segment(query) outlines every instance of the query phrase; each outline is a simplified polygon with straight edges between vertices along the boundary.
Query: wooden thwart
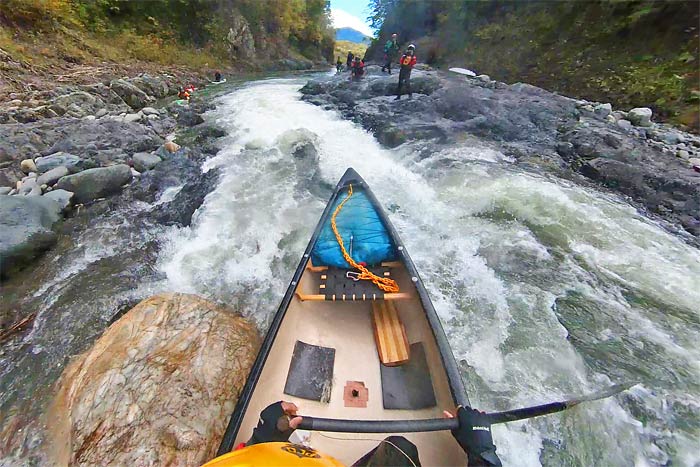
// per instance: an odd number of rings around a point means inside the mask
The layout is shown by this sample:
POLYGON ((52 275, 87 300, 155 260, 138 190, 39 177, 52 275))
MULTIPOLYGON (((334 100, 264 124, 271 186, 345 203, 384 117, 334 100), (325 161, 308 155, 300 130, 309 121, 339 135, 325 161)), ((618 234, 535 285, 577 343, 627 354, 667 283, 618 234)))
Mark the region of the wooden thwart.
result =
POLYGON ((378 301, 372 303, 372 320, 376 345, 381 363, 387 366, 396 366, 401 365, 409 361, 410 355, 410 349, 404 325, 400 320, 398 311, 393 302, 387 301, 378 301))

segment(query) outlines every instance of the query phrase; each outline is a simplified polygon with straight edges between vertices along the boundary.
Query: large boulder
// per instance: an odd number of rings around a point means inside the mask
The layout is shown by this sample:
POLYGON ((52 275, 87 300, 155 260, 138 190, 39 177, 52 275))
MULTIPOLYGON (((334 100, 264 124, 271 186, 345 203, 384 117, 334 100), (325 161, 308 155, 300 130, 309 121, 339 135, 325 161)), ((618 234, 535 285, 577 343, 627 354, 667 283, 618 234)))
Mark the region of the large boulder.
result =
POLYGON ((70 174, 69 170, 64 166, 58 166, 44 173, 37 178, 37 183, 40 185, 46 184, 47 185, 52 185, 56 183, 59 179, 70 174))
POLYGON ((637 126, 647 127, 651 125, 652 110, 648 108, 644 107, 642 108, 635 108, 629 111, 627 115, 627 119, 633 124, 637 126))
POLYGON ((154 77, 147 74, 131 79, 130 82, 148 94, 160 98, 166 97, 170 93, 170 89, 166 81, 160 77, 154 77))
POLYGON ((40 196, 14 196, 0 195, 0 277, 7 277, 16 269, 32 259, 44 250, 53 245, 56 239, 56 234, 51 230, 53 225, 59 220, 61 209, 57 202, 40 196))
POLYGON ((92 465, 185 466, 199 465, 214 457, 231 412, 242 389, 257 352, 259 337, 253 325, 230 310, 193 295, 166 293, 144 300, 109 327, 87 352, 77 357, 64 371, 58 383, 58 390, 48 414, 49 462, 53 465, 92 465))
POLYGON ((131 168, 125 164, 119 164, 114 166, 90 169, 84 171, 79 173, 61 178, 56 185, 57 189, 62 189, 75 193, 74 203, 84 203, 118 192, 124 184, 128 183, 132 178, 131 168))
POLYGON ((139 172, 144 172, 151 169, 161 162, 161 158, 156 155, 148 153, 135 153, 133 157, 134 168, 139 172))
POLYGON ((44 194, 44 198, 52 199, 60 205, 61 210, 65 210, 71 205, 71 201, 74 195, 74 193, 61 189, 56 189, 58 190, 53 190, 44 194))
POLYGON ((110 88, 133 109, 138 110, 146 106, 150 102, 148 95, 143 91, 134 85, 122 79, 111 81, 110 88))
POLYGON ((93 113, 99 109, 103 108, 105 105, 101 98, 84 91, 79 91, 68 94, 59 96, 53 100, 51 109, 56 112, 56 108, 61 109, 68 109, 75 105, 79 110, 79 113, 86 114, 93 113))

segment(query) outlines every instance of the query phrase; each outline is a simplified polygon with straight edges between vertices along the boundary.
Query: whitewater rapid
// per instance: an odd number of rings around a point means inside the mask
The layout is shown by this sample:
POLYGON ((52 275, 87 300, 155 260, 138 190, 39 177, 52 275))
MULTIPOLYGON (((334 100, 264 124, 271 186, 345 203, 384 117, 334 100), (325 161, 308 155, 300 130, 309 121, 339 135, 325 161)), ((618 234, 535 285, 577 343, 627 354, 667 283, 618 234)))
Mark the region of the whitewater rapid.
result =
POLYGON ((301 79, 257 81, 218 99, 217 109, 207 116, 228 132, 220 152, 206 163, 204 170, 221 169, 220 183, 196 213, 191 227, 171 230, 160 254, 158 268, 167 278, 165 289, 194 293, 229 304, 257 322, 263 332, 272 317, 335 183, 350 165, 364 177, 383 204, 423 277, 462 368, 472 404, 483 410, 500 410, 545 402, 627 381, 641 383, 617 398, 587 404, 558 415, 493 427, 494 438, 505 466, 600 465, 698 465, 700 461, 700 346, 700 253, 643 216, 622 199, 542 174, 527 172, 487 144, 451 147, 426 157, 409 145, 387 151, 365 130, 333 113, 300 101, 301 79), (311 141, 319 154, 318 166, 301 165, 290 150, 298 140, 311 141))

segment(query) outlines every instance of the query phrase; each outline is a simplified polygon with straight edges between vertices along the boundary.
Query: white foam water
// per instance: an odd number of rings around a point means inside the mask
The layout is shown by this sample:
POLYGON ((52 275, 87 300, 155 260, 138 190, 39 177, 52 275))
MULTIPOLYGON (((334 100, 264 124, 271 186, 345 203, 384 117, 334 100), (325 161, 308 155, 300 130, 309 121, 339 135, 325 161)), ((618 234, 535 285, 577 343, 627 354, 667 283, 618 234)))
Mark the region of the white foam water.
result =
POLYGON ((583 405, 562 414, 494 427, 494 437, 504 465, 697 465, 700 461, 697 439, 700 435, 700 351, 697 344, 700 333, 700 253, 639 214, 621 199, 548 176, 524 172, 487 143, 448 148, 427 159, 416 157, 410 145, 387 151, 367 132, 336 114, 303 102, 298 91, 302 80, 258 81, 221 98, 211 118, 230 132, 220 153, 204 166, 221 170, 220 183, 197 212, 191 227, 173 230, 159 262, 172 290, 194 292, 235 306, 264 327, 275 311, 333 186, 350 165, 365 178, 388 212, 419 270, 444 325, 457 360, 461 362, 473 405, 483 410, 500 410, 547 402, 572 394, 581 394, 627 378, 642 383, 626 395, 583 405), (302 166, 289 151, 295 138, 311 142, 318 153, 317 166, 302 166))

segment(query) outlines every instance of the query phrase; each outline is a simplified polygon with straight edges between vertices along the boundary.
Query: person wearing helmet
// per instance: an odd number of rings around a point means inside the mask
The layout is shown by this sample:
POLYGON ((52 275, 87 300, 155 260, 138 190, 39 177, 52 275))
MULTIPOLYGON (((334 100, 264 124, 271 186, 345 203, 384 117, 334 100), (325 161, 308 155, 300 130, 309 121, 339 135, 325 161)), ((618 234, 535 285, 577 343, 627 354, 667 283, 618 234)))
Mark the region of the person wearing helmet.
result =
POLYGON ((391 65, 398 53, 399 49, 397 38, 397 34, 395 32, 391 37, 386 43, 384 47, 384 64, 382 67, 382 72, 388 69, 388 74, 391 74, 391 65))
POLYGON ((396 100, 400 99, 402 93, 402 89, 404 86, 407 88, 409 99, 413 98, 410 85, 410 78, 411 72, 417 61, 417 58, 415 54, 415 45, 411 44, 407 48, 406 52, 403 54, 399 62, 400 64, 399 78, 396 100))
MULTIPOLYGON (((236 447, 235 451, 219 456, 201 467, 242 467, 246 466, 267 467, 279 466, 294 467, 345 467, 342 463, 333 457, 309 447, 290 443, 289 438, 302 421, 302 417, 297 415, 298 407, 290 402, 279 401, 268 406, 261 412, 258 423, 249 441, 236 447)), ((455 415, 445 410, 444 415, 449 418, 457 417, 459 421, 459 428, 451 432, 468 456, 468 466, 500 467, 501 463, 496 454, 492 439, 490 425, 486 414, 473 409, 459 406, 455 415)), ((385 466, 406 467, 420 467, 421 465, 416 446, 402 436, 391 436, 381 441, 379 445, 354 463, 353 467, 385 466)))
POLYGON ((346 69, 351 71, 354 59, 354 54, 350 51, 348 51, 346 62, 346 69))

